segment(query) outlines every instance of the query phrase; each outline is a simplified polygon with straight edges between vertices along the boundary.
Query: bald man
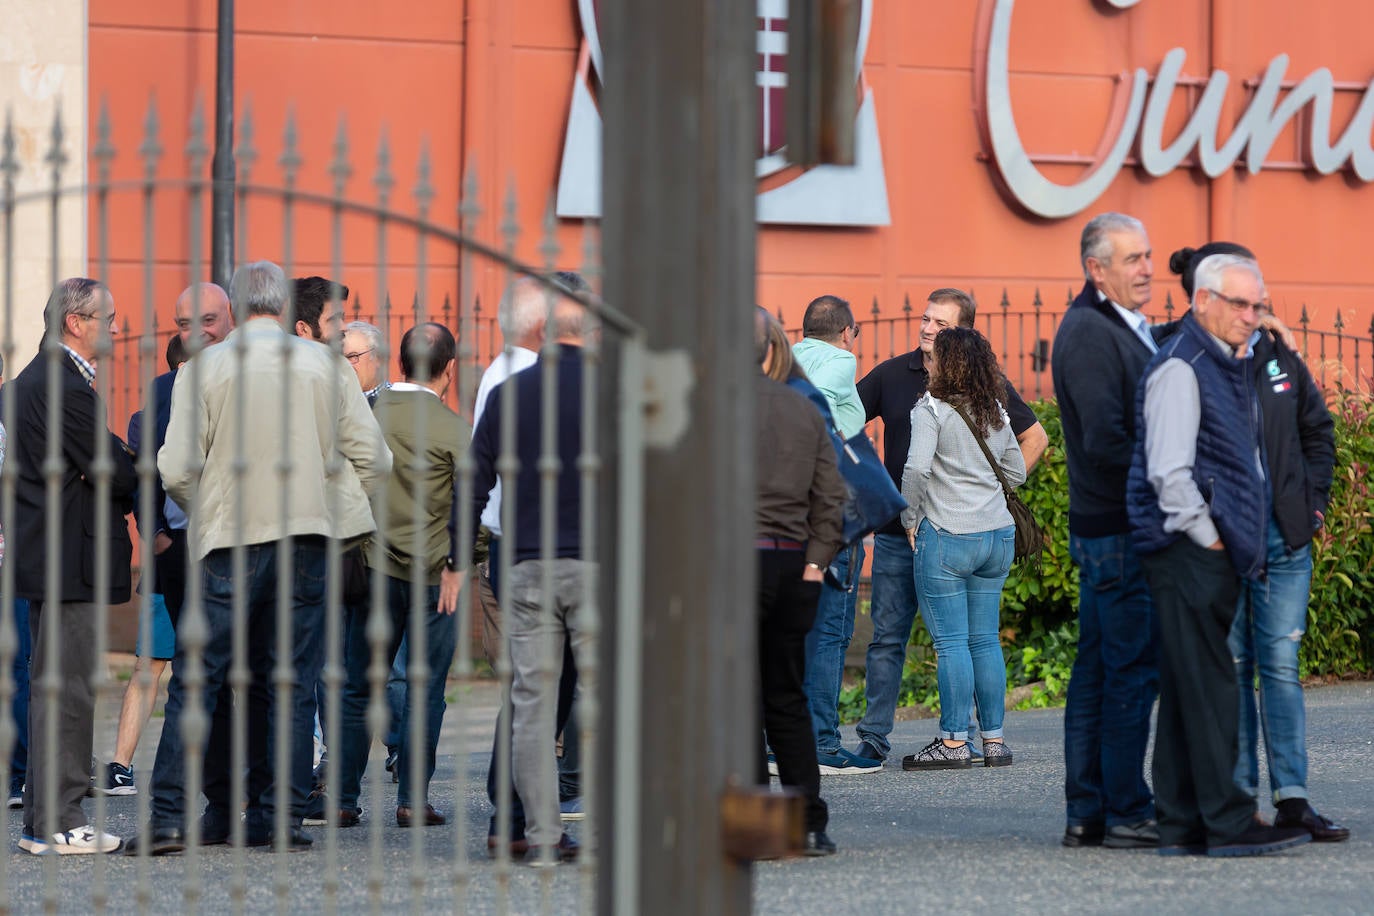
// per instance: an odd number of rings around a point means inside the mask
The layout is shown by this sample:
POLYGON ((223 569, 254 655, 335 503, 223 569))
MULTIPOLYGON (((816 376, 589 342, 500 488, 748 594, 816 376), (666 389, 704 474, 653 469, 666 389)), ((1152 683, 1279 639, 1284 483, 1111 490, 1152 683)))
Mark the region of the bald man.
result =
MULTIPOLYGON (((154 606, 148 650, 138 655, 122 704, 114 752, 110 761, 97 769, 92 789, 106 795, 136 795, 132 759, 156 699, 157 686, 171 654, 151 648, 171 644, 185 595, 186 537, 187 516, 167 496, 160 475, 153 474, 152 518, 142 518, 140 504, 134 506, 140 533, 152 525, 154 558, 150 574, 145 576, 139 590, 163 596, 165 616, 154 606)), ((234 321, 227 293, 215 283, 203 282, 190 285, 177 297, 174 314, 179 339, 190 357, 220 342, 233 329, 234 321)), ((130 440, 138 445, 151 442, 153 457, 165 442, 170 413, 171 394, 178 370, 173 368, 154 379, 152 399, 131 422, 130 440)))

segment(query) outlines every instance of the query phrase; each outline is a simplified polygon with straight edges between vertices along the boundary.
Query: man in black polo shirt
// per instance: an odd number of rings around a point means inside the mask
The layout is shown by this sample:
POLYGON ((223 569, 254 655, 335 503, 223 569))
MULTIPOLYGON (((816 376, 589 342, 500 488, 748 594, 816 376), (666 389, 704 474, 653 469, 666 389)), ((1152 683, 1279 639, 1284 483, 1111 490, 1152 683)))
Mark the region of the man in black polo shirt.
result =
MULTIPOLYGON (((892 730, 907 646, 917 609, 913 570, 913 553, 898 519, 876 532, 873 546, 871 611, 874 633, 867 651, 865 691, 868 709, 857 730, 860 742, 855 755, 881 762, 891 750, 887 737, 892 730)), ((911 442, 911 410, 928 388, 929 374, 925 364, 939 332, 951 326, 974 327, 975 303, 965 291, 945 287, 931 293, 920 325, 920 348, 880 363, 857 384, 868 422, 881 416, 884 426, 883 442, 885 467, 899 486, 911 442)), ((1006 408, 1029 472, 1049 444, 1047 435, 1031 410, 1008 382, 1006 408)))

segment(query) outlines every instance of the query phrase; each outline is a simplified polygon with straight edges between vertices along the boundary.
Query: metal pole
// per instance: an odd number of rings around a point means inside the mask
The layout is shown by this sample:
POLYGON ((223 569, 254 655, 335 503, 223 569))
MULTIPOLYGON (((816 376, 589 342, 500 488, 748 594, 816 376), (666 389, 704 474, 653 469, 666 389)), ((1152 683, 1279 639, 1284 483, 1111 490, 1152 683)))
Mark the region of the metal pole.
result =
POLYGON ((234 0, 218 0, 216 69, 215 142, 212 170, 213 179, 211 244, 212 248, 212 277, 214 282, 227 290, 234 263, 234 223, 235 165, 233 155, 234 93, 234 0))
MULTIPOLYGON (((755 7, 737 0, 686 0, 674 4, 606 0, 600 4, 604 55, 603 227, 606 299, 621 304, 644 330, 644 374, 652 391, 682 399, 675 405, 650 402, 642 413, 644 439, 642 505, 629 487, 603 497, 601 556, 618 558, 604 577, 603 608, 622 608, 607 626, 603 646, 638 663, 602 666, 602 705, 610 727, 602 730, 600 823, 615 824, 627 812, 629 830, 611 829, 601 835, 598 912, 620 914, 742 914, 750 911, 750 870, 723 855, 719 803, 731 777, 750 784, 761 744, 755 695, 756 647, 754 517, 752 314, 754 299, 755 7)), ((612 367, 601 414, 610 423, 625 400, 625 345, 605 335, 612 367)), ((634 455, 603 447, 612 481, 634 455)), ((628 343, 632 361, 641 343, 628 343)))

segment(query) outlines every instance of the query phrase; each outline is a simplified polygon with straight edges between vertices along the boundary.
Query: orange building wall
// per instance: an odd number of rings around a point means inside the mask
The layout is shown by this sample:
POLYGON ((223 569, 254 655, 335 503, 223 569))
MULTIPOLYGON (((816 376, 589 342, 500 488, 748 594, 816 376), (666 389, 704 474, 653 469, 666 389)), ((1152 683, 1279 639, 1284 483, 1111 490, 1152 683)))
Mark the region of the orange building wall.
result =
MULTIPOLYGON (((1128 167, 1089 212, 1057 222, 1027 216, 1000 196, 981 145, 974 114, 974 47, 981 3, 971 0, 877 0, 864 72, 875 93, 892 220, 883 228, 762 227, 760 234, 758 300, 798 324, 805 301, 822 292, 838 293, 868 310, 875 296, 891 316, 907 295, 918 308, 931 287, 971 286, 986 310, 1006 290, 1014 308, 1027 308, 1037 288, 1052 309, 1082 283, 1077 258, 1078 231, 1090 214, 1113 208, 1140 216, 1149 227, 1156 253, 1156 308, 1179 289, 1165 266, 1170 250, 1216 237, 1244 242, 1260 255, 1280 315, 1294 322, 1305 303, 1316 328, 1329 328, 1339 310, 1349 331, 1359 334, 1370 326, 1374 262, 1361 251, 1374 217, 1374 190, 1346 176, 1293 171, 1230 172, 1213 181, 1185 167, 1156 180, 1128 167)), ((516 190, 520 257, 540 263, 540 222, 555 190, 579 37, 574 0, 417 0, 394 6, 354 0, 239 0, 236 68, 238 105, 252 109, 260 156, 252 179, 277 184, 284 114, 294 110, 300 132, 301 189, 330 193, 328 166, 340 117, 346 117, 354 170, 346 195, 372 203, 376 140, 384 128, 393 153, 393 206, 414 210, 415 162, 424 143, 431 160, 432 218, 456 227, 463 169, 480 174, 478 237, 500 244, 505 194, 516 190)), ((1360 0, 1143 0, 1127 11, 1093 0, 1021 0, 1012 22, 1011 84, 1021 137, 1031 152, 1090 155, 1099 145, 1115 78, 1139 66, 1154 71, 1169 48, 1187 48, 1186 75, 1205 76, 1216 66, 1233 74, 1229 115, 1238 116, 1246 101, 1241 81, 1258 76, 1276 53, 1289 52, 1291 80, 1328 66, 1337 81, 1364 83, 1374 76, 1374 55, 1359 37, 1374 32, 1374 6, 1360 0)), ((193 99, 214 99, 214 3, 210 0, 152 5, 90 0, 91 142, 102 101, 108 104, 121 157, 137 149, 150 92, 157 97, 168 170, 179 175, 193 99)), ((387 291, 395 303, 409 303, 417 290, 416 238, 391 230, 384 282, 376 263, 376 225, 357 217, 345 221, 341 279, 361 293, 366 311, 387 291)), ((123 313, 142 312, 143 223, 136 193, 111 202, 110 275, 123 313)), ((163 328, 186 276, 185 200, 169 200, 157 211, 154 309, 163 328)), ((327 213, 298 209, 293 272, 333 273, 327 213)), ((283 258, 281 207, 264 201, 250 209, 248 257, 283 258)), ((450 245, 430 244, 425 289, 431 310, 447 295, 461 297, 458 257, 450 245)), ((476 261, 468 290, 493 307, 504 279, 499 268, 476 261)), ((579 265, 584 228, 561 223, 559 266, 579 265)), ((1345 92, 1337 100, 1333 131, 1339 136, 1359 95, 1345 92)), ((1290 127, 1270 158, 1295 158, 1298 141, 1290 127)), ((1056 181, 1073 181, 1082 165, 1043 166, 1056 181)), ((1180 89, 1171 108, 1172 126, 1182 126, 1186 98, 1180 89)), ((115 174, 131 179, 142 174, 137 159, 124 159, 115 174)), ((100 260, 95 206, 91 210, 91 259, 100 260)))

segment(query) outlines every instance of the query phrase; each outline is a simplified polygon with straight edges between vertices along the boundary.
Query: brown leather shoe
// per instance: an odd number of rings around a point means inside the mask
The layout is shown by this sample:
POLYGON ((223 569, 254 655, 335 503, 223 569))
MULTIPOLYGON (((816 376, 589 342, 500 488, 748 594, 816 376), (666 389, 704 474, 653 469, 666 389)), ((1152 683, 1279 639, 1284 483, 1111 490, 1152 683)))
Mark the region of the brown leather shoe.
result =
POLYGON ((423 820, 413 817, 412 808, 402 806, 396 809, 396 818, 397 826, 404 828, 415 826, 438 826, 446 823, 446 818, 434 809, 432 805, 426 804, 424 812, 423 820))
MULTIPOLYGON (((524 856, 529 848, 528 840, 523 838, 511 840, 508 845, 510 857, 514 860, 518 860, 524 856)), ((498 855, 500 844, 499 838, 493 834, 487 834, 487 847, 490 856, 494 858, 498 855)))
POLYGON ((1308 831, 1314 841, 1321 842, 1339 842, 1347 840, 1350 835, 1349 829, 1319 814, 1308 804, 1304 804, 1300 814, 1285 817, 1281 811, 1275 817, 1274 826, 1284 828, 1301 828, 1308 831))

